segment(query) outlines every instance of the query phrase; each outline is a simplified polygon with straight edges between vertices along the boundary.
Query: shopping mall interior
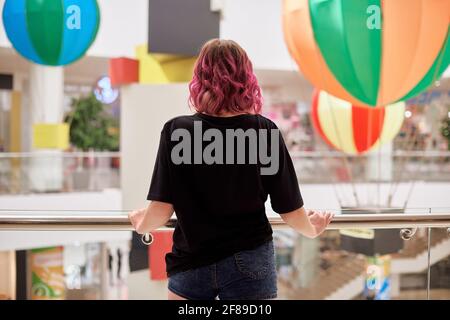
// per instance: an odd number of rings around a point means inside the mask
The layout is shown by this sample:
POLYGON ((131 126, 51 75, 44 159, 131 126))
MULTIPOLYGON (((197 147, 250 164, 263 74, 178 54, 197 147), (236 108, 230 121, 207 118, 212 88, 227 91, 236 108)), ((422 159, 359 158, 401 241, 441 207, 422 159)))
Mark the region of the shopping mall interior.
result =
POLYGON ((127 221, 127 212, 148 205, 146 199, 162 127, 169 118, 194 112, 188 103, 188 85, 200 47, 210 38, 233 39, 247 51, 265 99, 261 114, 278 124, 293 161, 306 207, 334 212, 337 220, 319 238, 309 239, 282 225, 268 202, 265 209, 273 224, 279 300, 357 300, 450 299, 450 67, 449 27, 450 0, 349 0, 345 1, 285 0, 113 0, 59 1, 21 0, 0 0, 0 179, 0 300, 153 300, 168 299, 164 255, 171 249, 173 228, 168 227, 142 239, 127 221))

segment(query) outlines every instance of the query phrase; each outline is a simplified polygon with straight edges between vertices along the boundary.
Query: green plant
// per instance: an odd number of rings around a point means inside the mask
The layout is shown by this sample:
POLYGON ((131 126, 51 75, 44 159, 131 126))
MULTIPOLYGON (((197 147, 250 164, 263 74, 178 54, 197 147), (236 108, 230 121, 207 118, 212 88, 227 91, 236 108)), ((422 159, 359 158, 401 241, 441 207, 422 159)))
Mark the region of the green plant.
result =
POLYGON ((118 150, 119 144, 119 140, 118 125, 117 121, 104 110, 104 105, 96 99, 93 94, 86 97, 72 100, 72 112, 67 116, 65 121, 70 125, 70 141, 72 145, 84 151, 92 149, 102 151, 114 151, 118 150))

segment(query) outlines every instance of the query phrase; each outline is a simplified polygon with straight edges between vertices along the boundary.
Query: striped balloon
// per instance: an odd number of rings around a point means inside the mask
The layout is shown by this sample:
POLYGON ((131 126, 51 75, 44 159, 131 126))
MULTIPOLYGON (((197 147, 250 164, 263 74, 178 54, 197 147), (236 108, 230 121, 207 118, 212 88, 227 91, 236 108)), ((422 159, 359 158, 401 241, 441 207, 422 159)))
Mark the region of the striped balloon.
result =
POLYGON ((100 20, 99 8, 96 0, 6 0, 3 10, 3 22, 8 37, 16 50, 25 58, 38 64, 56 66, 70 64, 83 56, 96 38, 100 20))
POLYGON ((292 56, 307 79, 317 87, 354 104, 368 107, 383 106, 416 96, 438 80, 450 63, 449 27, 450 7, 450 0, 284 0, 283 17, 283 26, 286 44, 292 56))
POLYGON ((311 115, 311 119, 314 127, 325 142, 334 148, 349 154, 360 154, 376 148, 381 145, 391 141, 398 133, 402 126, 404 118, 405 106, 405 102, 399 102, 385 107, 375 108, 369 108, 353 105, 349 102, 340 99, 330 95, 324 91, 316 91, 314 94, 311 115))

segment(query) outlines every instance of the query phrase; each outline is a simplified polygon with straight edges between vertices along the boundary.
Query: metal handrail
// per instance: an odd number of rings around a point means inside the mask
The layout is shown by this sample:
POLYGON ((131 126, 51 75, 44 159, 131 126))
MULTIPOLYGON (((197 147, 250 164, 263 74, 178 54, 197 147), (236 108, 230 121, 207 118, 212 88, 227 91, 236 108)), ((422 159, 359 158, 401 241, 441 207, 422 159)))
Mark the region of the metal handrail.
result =
MULTIPOLYGON (((126 215, 85 214, 83 215, 73 214, 63 214, 55 212, 51 214, 20 214, 17 212, 12 211, 0 214, 0 231, 131 231, 133 228, 126 215)), ((326 230, 349 229, 359 228, 376 229, 415 228, 421 227, 442 228, 446 228, 450 227, 450 213, 434 214, 340 214, 336 215, 326 230)), ((269 221, 274 229, 278 229, 289 228, 280 217, 269 217, 269 221)), ((161 230, 174 228, 177 220, 171 219, 161 230)))

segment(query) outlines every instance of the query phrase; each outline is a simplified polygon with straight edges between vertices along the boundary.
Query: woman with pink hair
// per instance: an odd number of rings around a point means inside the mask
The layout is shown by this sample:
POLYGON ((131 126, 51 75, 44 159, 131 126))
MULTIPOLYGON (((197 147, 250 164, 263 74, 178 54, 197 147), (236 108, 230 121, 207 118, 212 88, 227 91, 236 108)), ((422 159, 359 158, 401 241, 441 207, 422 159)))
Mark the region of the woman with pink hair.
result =
POLYGON ((235 41, 214 39, 204 44, 195 66, 193 79, 190 84, 190 105, 197 111, 193 115, 177 117, 167 122, 161 131, 160 144, 147 199, 151 201, 147 208, 131 212, 129 217, 137 232, 141 234, 153 231, 166 224, 175 211, 177 219, 173 240, 173 250, 166 255, 167 272, 169 277, 169 299, 195 299, 199 300, 226 299, 272 299, 277 297, 277 279, 272 238, 272 229, 266 215, 265 204, 269 196, 273 210, 279 214, 287 224, 305 236, 313 238, 321 234, 332 219, 332 213, 305 210, 297 179, 291 158, 277 127, 273 122, 259 114, 262 107, 262 95, 250 61, 245 51, 235 41))

